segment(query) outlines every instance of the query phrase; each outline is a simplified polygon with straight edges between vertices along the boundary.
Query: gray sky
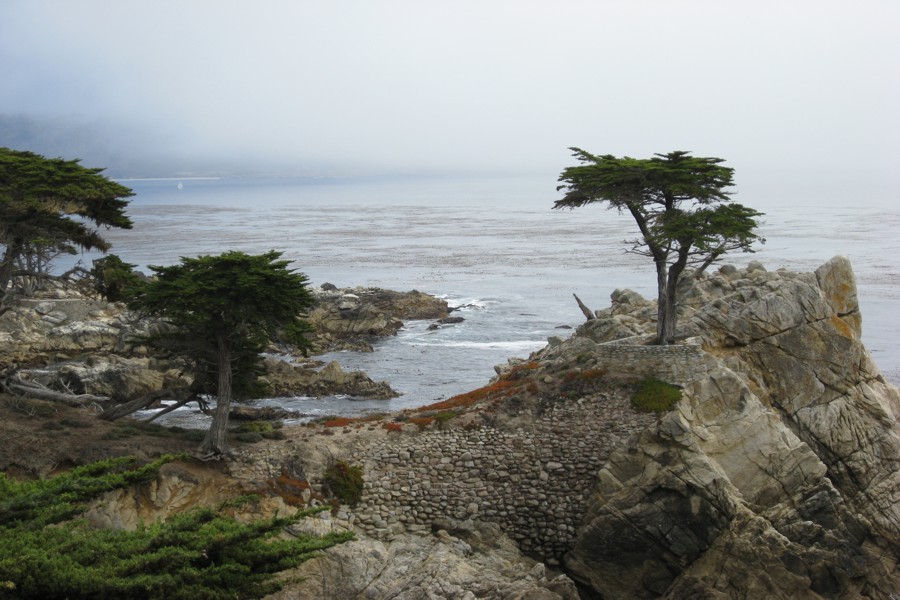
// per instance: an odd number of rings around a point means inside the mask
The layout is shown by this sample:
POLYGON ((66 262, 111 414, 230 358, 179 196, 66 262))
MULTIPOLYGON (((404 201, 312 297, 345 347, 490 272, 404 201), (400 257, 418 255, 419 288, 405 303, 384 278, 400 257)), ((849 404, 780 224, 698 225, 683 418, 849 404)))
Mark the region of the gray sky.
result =
POLYGON ((206 0, 3 0, 0 4, 0 108, 0 145, 27 145, 126 165, 128 157, 167 156, 177 165, 271 165, 300 173, 527 172, 555 177, 571 160, 567 147, 576 145, 596 153, 643 157, 676 149, 725 158, 739 172, 783 171, 826 175, 847 170, 891 182, 900 158, 900 3, 895 0, 597 0, 589 1, 269 0, 251 1, 206 0))

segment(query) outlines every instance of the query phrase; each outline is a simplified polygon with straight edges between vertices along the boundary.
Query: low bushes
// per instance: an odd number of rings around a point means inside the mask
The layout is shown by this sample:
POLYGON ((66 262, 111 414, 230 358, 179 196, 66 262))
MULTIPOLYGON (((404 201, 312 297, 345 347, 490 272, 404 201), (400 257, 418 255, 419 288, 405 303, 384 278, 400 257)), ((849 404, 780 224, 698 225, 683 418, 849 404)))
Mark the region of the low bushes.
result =
POLYGON ((323 482, 326 487, 341 503, 354 506, 362 499, 364 484, 362 466, 352 465, 343 460, 335 462, 328 467, 324 473, 323 482))
POLYGON ((638 385, 632 398, 631 406, 640 412, 652 412, 660 414, 670 411, 682 397, 680 388, 655 378, 648 377, 642 380, 638 385))

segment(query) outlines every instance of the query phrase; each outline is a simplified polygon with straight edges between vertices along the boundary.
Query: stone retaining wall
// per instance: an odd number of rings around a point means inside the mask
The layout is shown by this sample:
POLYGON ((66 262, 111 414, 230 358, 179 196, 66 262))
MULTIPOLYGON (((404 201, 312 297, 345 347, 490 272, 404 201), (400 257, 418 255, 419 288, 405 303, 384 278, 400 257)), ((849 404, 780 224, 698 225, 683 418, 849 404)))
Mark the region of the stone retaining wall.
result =
POLYGON ((706 377, 716 361, 702 350, 699 344, 690 343, 665 346, 649 345, 630 345, 618 341, 597 345, 592 353, 598 365, 605 367, 609 373, 639 377, 652 376, 675 385, 681 385, 706 377))
MULTIPOLYGON (((527 553, 554 565, 569 549, 584 515, 600 468, 615 448, 657 420, 657 415, 634 412, 626 389, 610 386, 610 391, 577 398, 557 396, 540 399, 534 415, 516 417, 519 427, 450 428, 446 430, 410 431, 411 424, 402 432, 387 434, 354 451, 352 456, 335 456, 364 466, 365 491, 361 503, 346 517, 373 537, 386 537, 402 532, 430 531, 433 524, 444 519, 473 519, 495 522, 527 553)), ((641 377, 650 375, 681 385, 706 376, 714 360, 695 345, 653 346, 596 343, 580 340, 590 354, 590 368, 603 368, 609 376, 641 377)), ((279 457, 272 455, 242 468, 255 471, 255 477, 278 472, 279 457)), ((558 359, 573 356, 571 348, 558 359)))
POLYGON ((552 563, 569 550, 583 515, 599 469, 615 446, 656 420, 656 416, 635 413, 622 393, 573 400, 555 399, 532 425, 509 432, 490 427, 395 435, 372 446, 361 461, 365 467, 366 488, 363 500, 354 511, 358 525, 375 537, 403 529, 410 531, 429 529, 435 520, 443 518, 461 519, 474 518, 498 523, 509 536, 517 541, 523 552, 539 556, 552 563))

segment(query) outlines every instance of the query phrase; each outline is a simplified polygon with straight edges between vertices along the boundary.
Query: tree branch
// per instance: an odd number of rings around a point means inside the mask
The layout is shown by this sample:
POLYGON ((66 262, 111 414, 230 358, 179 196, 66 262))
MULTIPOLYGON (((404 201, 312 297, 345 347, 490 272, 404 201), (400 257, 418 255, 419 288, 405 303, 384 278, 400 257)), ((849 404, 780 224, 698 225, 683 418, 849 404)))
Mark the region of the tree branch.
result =
POLYGON ((20 395, 63 403, 70 406, 82 407, 86 404, 94 402, 108 402, 111 398, 104 396, 100 396, 89 394, 69 394, 55 391, 35 382, 22 380, 17 375, 5 381, 3 385, 9 392, 20 395))

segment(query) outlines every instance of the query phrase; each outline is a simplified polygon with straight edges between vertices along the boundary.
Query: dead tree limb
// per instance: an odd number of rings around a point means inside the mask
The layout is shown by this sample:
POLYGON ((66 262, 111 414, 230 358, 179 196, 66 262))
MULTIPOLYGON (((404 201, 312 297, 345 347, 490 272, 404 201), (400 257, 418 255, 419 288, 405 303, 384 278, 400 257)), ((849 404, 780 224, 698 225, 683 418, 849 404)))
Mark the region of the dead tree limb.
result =
POLYGON ((577 295, 573 293, 573 295, 578 305, 582 312, 585 315, 587 322, 596 318, 595 314, 585 305, 577 295))
POLYGON ((70 406, 81 407, 91 403, 109 402, 110 398, 91 394, 75 394, 59 392, 46 387, 36 382, 23 380, 18 377, 14 377, 7 380, 4 384, 5 388, 12 393, 34 398, 59 402, 70 406))
POLYGON ((151 392, 131 401, 117 405, 105 411, 98 415, 101 420, 113 421, 123 417, 129 415, 150 405, 162 398, 168 396, 170 397, 177 394, 169 390, 165 389, 151 392))
POLYGON ((147 422, 150 422, 189 403, 198 399, 192 396, 187 398, 180 400, 174 404, 167 407, 163 409, 156 413, 147 420, 147 422))

